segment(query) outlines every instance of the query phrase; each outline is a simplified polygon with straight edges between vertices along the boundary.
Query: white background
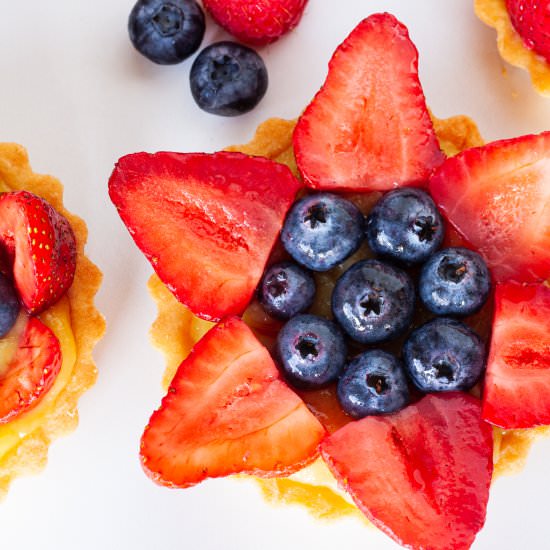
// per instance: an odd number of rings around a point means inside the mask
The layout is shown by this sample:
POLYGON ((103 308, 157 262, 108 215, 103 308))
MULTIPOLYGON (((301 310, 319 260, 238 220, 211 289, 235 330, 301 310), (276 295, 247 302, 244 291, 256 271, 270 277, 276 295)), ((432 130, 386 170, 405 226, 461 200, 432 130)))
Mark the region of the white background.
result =
MULTIPOLYGON (((311 0, 300 26, 290 35, 261 51, 268 67, 271 86, 259 107, 241 118, 225 119, 202 113, 193 103, 187 82, 191 61, 173 67, 157 67, 139 56, 129 44, 126 28, 132 0, 0 0, 0 141, 16 141, 27 146, 35 170, 56 175, 64 182, 66 206, 87 220, 90 231, 88 253, 106 275, 97 303, 108 320, 108 333, 95 352, 100 372, 97 385, 81 401, 79 430, 52 445, 48 467, 41 476, 15 481, 7 500, 0 505, 0 547, 23 550, 214 549, 242 550, 273 549, 396 548, 395 544, 378 532, 351 520, 325 524, 314 521, 301 508, 274 508, 264 503, 254 484, 230 480, 207 482, 187 491, 172 491, 156 487, 142 474, 138 461, 138 439, 149 415, 160 401, 163 359, 148 343, 148 329, 156 313, 145 287, 151 269, 129 238, 107 197, 107 180, 115 160, 123 154, 143 150, 211 151, 248 140, 257 124, 270 116, 296 117, 322 83, 331 52, 364 16, 387 9, 399 17, 408 27, 420 53, 420 74, 429 105, 439 118, 464 113, 475 118, 485 139, 489 140, 550 129, 550 103, 532 91, 527 74, 503 63, 497 53, 494 33, 475 18, 470 0, 379 0, 311 0)), ((474 549, 548 549, 548 500, 550 493, 550 439, 536 445, 522 474, 499 480, 493 486, 486 525, 474 545, 474 549)), ((204 44, 227 37, 209 20, 204 44)))

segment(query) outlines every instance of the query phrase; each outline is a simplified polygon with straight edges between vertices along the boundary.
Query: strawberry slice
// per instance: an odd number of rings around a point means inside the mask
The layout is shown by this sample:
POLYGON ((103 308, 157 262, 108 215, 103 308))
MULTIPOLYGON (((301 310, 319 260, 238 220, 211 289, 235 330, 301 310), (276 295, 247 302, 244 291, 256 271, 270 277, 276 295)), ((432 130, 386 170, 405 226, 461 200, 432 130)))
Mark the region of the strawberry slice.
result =
POLYGON ((317 189, 356 190, 388 190, 403 185, 424 185, 433 170, 445 159, 438 144, 418 76, 418 53, 408 34, 407 28, 391 15, 384 13, 370 16, 359 24, 333 55, 325 83, 298 121, 293 138, 297 164, 306 184, 317 189))
POLYGON ((209 477, 219 477, 237 473, 243 473, 266 477, 288 475, 315 459, 318 454, 318 445, 325 433, 324 429, 298 396, 282 381, 271 357, 243 321, 233 316, 209 331, 180 366, 160 407, 152 416, 143 434, 141 446, 141 460, 146 473, 159 484, 172 487, 189 487, 209 477))
POLYGON ((477 399, 462 393, 429 394, 420 401, 395 414, 382 417, 369 417, 350 423, 325 439, 321 445, 322 456, 342 487, 349 492, 356 504, 373 523, 399 543, 408 548, 438 550, 457 550, 470 548, 476 534, 484 525, 492 471, 492 427, 481 420, 481 405, 477 399))
POLYGON ((23 305, 30 314, 37 314, 51 306, 65 294, 73 282, 76 266, 76 244, 74 234, 68 220, 59 213, 44 199, 26 191, 7 192, 0 196, 0 244, 12 264, 14 282, 23 305))
POLYGON ((123 157, 119 160, 109 181, 109 194, 130 233, 161 279, 181 302, 188 306, 196 315, 208 320, 218 320, 228 315, 243 313, 263 273, 265 264, 282 226, 286 212, 292 203, 300 184, 287 167, 261 157, 249 157, 239 153, 189 154, 164 152, 155 154, 139 153, 123 157))
POLYGON ((60 344, 54 333, 37 318, 31 318, 21 315, 15 326, 1 342, 0 356, 2 360, 0 364, 0 424, 10 421, 37 405, 40 400, 51 388, 61 368, 62 360, 60 344), (6 349, 13 345, 13 353, 6 353, 6 349), (6 361, 6 355, 11 355, 10 359, 6 361))
POLYGON ((522 428, 550 424, 550 288, 543 285, 522 285, 511 282, 497 286, 495 293, 495 312, 483 399, 483 417, 488 421, 505 429, 522 428))
POLYGON ((494 142, 481 147, 470 149, 454 157, 447 159, 430 180, 430 190, 434 199, 444 214, 455 227, 484 257, 492 271, 493 278, 499 282, 511 279, 528 282, 544 280, 550 276, 550 131, 537 135, 530 135, 494 142))

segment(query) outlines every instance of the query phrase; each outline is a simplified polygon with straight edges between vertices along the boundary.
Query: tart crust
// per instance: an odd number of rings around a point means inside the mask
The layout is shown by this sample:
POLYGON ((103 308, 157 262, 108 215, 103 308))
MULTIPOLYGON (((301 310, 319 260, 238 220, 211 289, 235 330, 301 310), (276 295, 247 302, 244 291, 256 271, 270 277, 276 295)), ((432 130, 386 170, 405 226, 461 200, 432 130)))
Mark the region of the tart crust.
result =
POLYGON ((87 238, 87 228, 83 220, 67 211, 63 204, 63 186, 58 180, 50 176, 33 173, 29 163, 27 152, 22 146, 11 143, 0 143, 0 190, 27 190, 46 199, 54 208, 68 219, 76 237, 77 249, 77 261, 74 282, 66 295, 68 299, 70 314, 70 324, 75 343, 76 357, 70 378, 57 396, 52 407, 45 412, 39 427, 22 437, 4 456, 0 457, 0 500, 6 495, 11 482, 15 477, 36 473, 43 469, 47 461, 48 446, 52 440, 75 429, 78 422, 77 402, 80 396, 95 383, 97 371, 92 355, 92 350, 105 331, 105 321, 94 305, 94 297, 101 283, 102 275, 99 269, 84 255, 84 248, 87 238))
MULTIPOLYGON (((274 503, 292 503, 304 505, 316 517, 330 519, 350 515, 356 516, 367 522, 366 518, 337 487, 336 482, 322 461, 318 459, 314 464, 288 478, 257 479, 267 500, 274 503)), ((153 275, 149 281, 149 290, 158 307, 158 315, 151 329, 152 343, 164 353, 167 364, 162 384, 167 388, 179 365, 194 345, 213 325, 196 317, 174 297, 157 276, 153 275)), ((237 151, 252 155, 260 155, 285 164, 297 175, 297 169, 292 148, 292 132, 296 121, 273 118, 266 121, 258 127, 252 140, 246 144, 228 147, 228 151, 237 151)), ((550 433, 550 426, 530 429, 505 431, 494 428, 494 476, 515 472, 522 468, 532 443, 543 434, 550 433)), ((467 148, 483 145, 483 140, 474 122, 466 116, 457 116, 446 119, 438 119, 432 116, 435 129, 440 145, 447 156, 452 156, 467 148)))

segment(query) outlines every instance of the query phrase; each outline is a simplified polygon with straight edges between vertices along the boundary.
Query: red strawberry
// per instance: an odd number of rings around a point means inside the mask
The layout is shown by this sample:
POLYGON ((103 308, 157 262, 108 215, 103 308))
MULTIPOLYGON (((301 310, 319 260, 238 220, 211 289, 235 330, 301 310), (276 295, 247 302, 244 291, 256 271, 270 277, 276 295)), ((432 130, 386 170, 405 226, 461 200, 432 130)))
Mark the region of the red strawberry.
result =
POLYGON ((374 524, 406 548, 438 550, 457 550, 470 548, 476 534, 484 524, 492 472, 492 427, 481 420, 481 406, 477 399, 463 393, 430 394, 418 402, 395 414, 381 417, 368 417, 345 426, 324 440, 321 446, 321 454, 342 487, 349 492, 357 505, 374 524))
POLYGON ((203 0, 203 4, 219 25, 242 42, 257 46, 271 43, 294 28, 300 22, 307 0, 203 0))
POLYGON ((506 0, 506 4, 512 24, 522 39, 527 48, 531 49, 543 57, 550 63, 550 2, 542 0, 506 0))
POLYGON ((538 425, 550 424, 550 288, 543 285, 520 285, 515 282, 497 286, 495 294, 495 314, 487 370, 483 400, 483 417, 488 421, 506 429, 519 428, 526 428, 538 425))
POLYGON ((35 406, 39 401, 49 390, 53 384, 61 368, 62 358, 59 341, 52 331, 37 318, 26 318, 26 325, 22 327, 23 318, 20 317, 14 328, 6 337, 8 341, 12 338, 18 338, 17 347, 14 355, 7 364, 0 364, 0 424, 10 421, 35 406))
POLYGON ((243 313, 263 273, 265 264, 282 226, 286 212, 292 203, 300 184, 287 167, 269 160, 237 153, 189 154, 164 152, 155 154, 140 153, 126 156, 119 160, 109 182, 110 197, 136 243, 150 261, 158 275, 179 300, 204 319, 218 320, 227 315, 243 313))
POLYGON ((180 366, 160 407, 152 416, 142 438, 141 449, 142 464, 150 477, 159 484, 174 487, 189 487, 209 477, 219 477, 237 473, 244 473, 268 477, 290 474, 314 459, 318 453, 318 445, 324 434, 324 429, 298 396, 282 381, 270 355, 241 320, 233 316, 209 331, 180 366))
POLYGON ((0 242, 8 256, 13 267, 13 276, 21 301, 29 313, 36 314, 44 310, 60 299, 72 284, 76 266, 76 244, 74 235, 70 225, 66 218, 60 214, 44 199, 26 191, 7 192, 0 196, 0 242))
POLYGON ((298 166, 307 185, 321 189, 352 190, 388 190, 403 185, 422 185, 444 158, 437 141, 418 76, 418 52, 409 38, 407 29, 389 13, 371 15, 360 23, 333 55, 325 83, 298 121, 294 134, 294 147, 298 166))
POLYGON ((528 282, 544 280, 550 276, 550 131, 539 135, 530 135, 494 142, 481 147, 470 149, 454 157, 447 159, 430 180, 430 190, 437 204, 452 224, 484 257, 492 271, 493 277, 499 282, 511 279, 528 282))

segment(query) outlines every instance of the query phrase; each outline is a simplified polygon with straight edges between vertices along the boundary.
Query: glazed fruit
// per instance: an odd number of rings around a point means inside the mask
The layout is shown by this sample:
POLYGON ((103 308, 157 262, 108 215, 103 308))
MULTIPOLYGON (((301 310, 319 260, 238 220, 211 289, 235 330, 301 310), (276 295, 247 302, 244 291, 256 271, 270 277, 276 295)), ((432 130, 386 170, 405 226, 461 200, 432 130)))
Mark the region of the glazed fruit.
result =
POLYGON ((303 389, 318 389, 326 386, 337 379, 343 369, 346 358, 347 349, 344 337, 338 326, 327 319, 318 316, 305 314, 294 317, 286 323, 277 336, 277 356, 284 376, 293 386, 303 389))
POLYGON ((483 399, 483 417, 490 422, 506 429, 525 428, 550 423, 550 288, 544 285, 522 285, 511 282, 497 286, 495 293, 495 313, 483 399))
POLYGON ((285 221, 281 235, 281 240, 286 250, 297 262, 314 271, 326 271, 341 263, 358 249, 364 237, 364 219, 362 214, 353 203, 333 194, 320 193, 307 196, 295 203, 290 210, 285 221))
POLYGON ((258 104, 265 94, 268 86, 268 76, 266 67, 262 59, 254 50, 234 42, 225 41, 213 44, 202 50, 193 63, 190 75, 191 92, 196 103, 203 110, 209 113, 224 116, 236 116, 248 112, 258 104))
POLYGON ((550 131, 537 135, 530 135, 494 142, 481 147, 469 149, 446 160, 430 181, 431 194, 444 215, 484 258, 494 279, 499 283, 510 279, 526 282, 546 280, 550 275, 550 180, 547 175, 550 165, 550 131))
POLYGON ((368 417, 347 425, 325 439, 321 446, 322 456, 342 487, 349 493, 357 505, 372 522, 399 543, 408 548, 428 548, 432 550, 467 550, 484 524, 492 472, 492 428, 481 419, 481 407, 478 400, 466 394, 451 393, 439 395, 430 395, 397 413, 381 417, 368 417))
POLYGON ((440 251, 431 257, 422 269, 419 281, 419 295, 425 306, 432 312, 438 315, 467 316, 479 311, 488 298, 491 288, 490 273, 482 257, 474 251, 460 247, 451 247, 440 251))
POLYGON ((441 245, 445 232, 442 218, 429 194, 418 188, 401 188, 386 193, 374 207, 367 218, 366 229, 367 240, 372 251, 378 255, 386 257, 406 265, 421 263, 427 260, 441 245))
POLYGON ((189 487, 209 477, 218 477, 236 473, 245 473, 267 477, 290 474, 315 459, 318 454, 318 445, 324 434, 324 429, 301 400, 280 378, 278 371, 267 350, 260 344, 251 331, 240 319, 232 317, 217 325, 206 334, 180 366, 159 409, 153 414, 144 432, 141 444, 141 458, 144 469, 153 480, 160 484, 173 487, 189 487))
POLYGON ((285 320, 305 311, 312 305, 316 290, 315 281, 309 272, 292 262, 282 262, 271 266, 266 270, 259 287, 259 300, 266 312, 276 318, 285 320))
POLYGON ((255 291, 272 247, 278 236, 287 210, 301 185, 287 167, 269 160, 235 153, 220 152, 215 154, 141 153, 125 156, 119 160, 109 181, 110 197, 136 243, 151 263, 159 277, 182 303, 186 305, 197 315, 208 320, 218 320, 226 316, 243 312, 255 291))
POLYGON ((380 350, 369 350, 355 357, 346 367, 338 383, 337 393, 339 401, 344 411, 355 418, 362 418, 368 415, 386 414, 400 410, 409 403, 410 398, 407 381, 401 361, 391 354, 380 350))
POLYGON ((531 49, 544 58, 550 65, 550 3, 539 0, 506 0, 506 5, 512 24, 527 48, 531 49))
POLYGON ((46 200, 26 191, 15 191, 2 194, 0 198, 0 242, 7 254, 13 270, 13 277, 20 300, 29 313, 37 314, 54 304, 70 287, 73 281, 76 267, 76 243, 72 229, 67 219, 56 211, 46 200))
POLYGON ((364 260, 353 265, 337 280, 332 296, 332 311, 337 321, 349 336, 360 343, 371 344, 388 340, 398 336, 410 325, 414 311, 415 299, 414 285, 410 277, 403 271, 386 263, 376 260, 364 260))
POLYGON ((143 55, 155 63, 166 65, 179 63, 190 56, 200 47, 205 31, 205 23, 204 14, 198 3, 193 0, 138 0, 134 6, 129 16, 128 27, 130 39, 135 48, 143 55))
POLYGON ((15 323, 19 313, 20 307, 18 298, 12 282, 8 278, 8 277, 0 273, 0 338, 3 338, 11 329, 15 323))
POLYGON ((203 5, 211 14, 214 19, 227 31, 241 41, 254 45, 264 45, 274 41, 291 30, 299 23, 306 4, 308 0, 203 0, 203 5))
POLYGON ((436 318, 413 331, 405 343, 403 350, 403 357, 409 376, 419 390, 426 392, 469 390, 478 382, 485 370, 486 362, 485 346, 482 340, 475 332, 462 322, 448 318, 436 318))
POLYGON ((389 190, 401 185, 423 185, 434 169, 443 161, 444 157, 439 148, 418 77, 418 52, 410 40, 407 29, 390 14, 374 14, 362 21, 336 51, 330 62, 328 76, 323 86, 297 122, 293 140, 297 164, 306 185, 319 189, 356 190, 389 190))

